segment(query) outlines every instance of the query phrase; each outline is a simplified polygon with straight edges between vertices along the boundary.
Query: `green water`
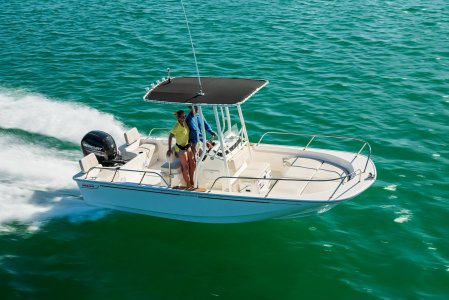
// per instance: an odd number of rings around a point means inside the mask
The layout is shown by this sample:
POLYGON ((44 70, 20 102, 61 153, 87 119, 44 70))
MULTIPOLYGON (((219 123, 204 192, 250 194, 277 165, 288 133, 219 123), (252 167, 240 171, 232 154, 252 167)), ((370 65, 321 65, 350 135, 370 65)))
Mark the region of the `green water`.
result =
MULTIPOLYGON (((263 1, 185 1, 202 76, 245 77, 267 79, 271 83, 242 107, 252 141, 257 141, 265 131, 274 130, 354 136, 370 141, 379 177, 374 186, 360 196, 322 215, 294 220, 272 220, 245 224, 215 225, 188 223, 98 209, 85 205, 70 177, 78 170, 79 140, 88 130, 99 129, 109 132, 120 142, 124 130, 135 126, 144 134, 154 127, 169 127, 174 123, 171 113, 180 107, 151 104, 142 102, 145 87, 165 75, 168 67, 174 76, 195 75, 195 68, 180 3, 176 1, 39 1, 3 0, 0 11, 0 299, 416 299, 449 299, 448 191, 449 157, 449 3, 445 1, 263 1)), ((295 143, 272 137, 268 142, 295 143)))

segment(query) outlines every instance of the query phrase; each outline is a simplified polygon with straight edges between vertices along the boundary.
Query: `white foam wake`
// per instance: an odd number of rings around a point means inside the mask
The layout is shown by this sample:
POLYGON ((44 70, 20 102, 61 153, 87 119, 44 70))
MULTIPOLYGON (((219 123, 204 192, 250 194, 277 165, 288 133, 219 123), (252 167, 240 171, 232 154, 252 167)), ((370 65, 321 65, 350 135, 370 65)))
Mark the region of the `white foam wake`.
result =
POLYGON ((78 144, 86 133, 92 130, 101 130, 110 133, 119 145, 124 142, 123 134, 126 130, 123 124, 115 119, 112 115, 100 112, 84 105, 67 102, 60 102, 48 99, 42 95, 26 93, 18 90, 8 90, 0 89, 0 127, 7 129, 21 129, 29 132, 42 134, 78 144))
MULTIPOLYGON (((0 166, 0 232, 5 223, 12 221, 24 221, 34 223, 57 217, 68 217, 73 220, 99 218, 106 213, 86 205, 81 199, 72 177, 78 170, 78 166, 75 157, 79 154, 72 151, 58 151, 54 149, 47 149, 37 145, 28 144, 12 135, 0 135, 0 155, 2 162, 0 166)), ((36 228, 35 224, 30 228, 36 228)))
MULTIPOLYGON (((31 225, 30 230, 34 231, 42 221, 58 217, 66 217, 70 220, 81 220, 102 218, 108 211, 87 206, 83 201, 72 177, 80 169, 77 162, 81 155, 81 151, 50 149, 39 144, 23 140, 18 136, 12 133, 0 133, 0 232, 10 231, 8 223, 12 221, 24 222, 31 225)), ((0 128, 9 129, 13 128, 49 136, 78 144, 84 134, 93 129, 103 130, 111 134, 119 145, 123 141, 123 134, 126 130, 124 126, 112 116, 98 111, 87 106, 50 100, 40 95, 27 94, 21 91, 4 90, 0 88, 0 128)))

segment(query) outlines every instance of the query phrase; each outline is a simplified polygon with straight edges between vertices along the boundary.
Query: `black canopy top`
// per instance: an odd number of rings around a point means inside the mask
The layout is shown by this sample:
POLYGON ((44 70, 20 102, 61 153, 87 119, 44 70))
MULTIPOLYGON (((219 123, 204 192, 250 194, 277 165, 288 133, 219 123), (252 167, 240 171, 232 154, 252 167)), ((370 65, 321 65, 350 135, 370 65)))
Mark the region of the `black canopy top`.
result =
POLYGON ((260 80, 232 78, 201 77, 202 91, 204 95, 199 95, 199 85, 197 77, 175 77, 161 83, 149 91, 144 97, 145 100, 160 102, 194 104, 225 105, 234 105, 242 103, 269 82, 265 80, 260 80))

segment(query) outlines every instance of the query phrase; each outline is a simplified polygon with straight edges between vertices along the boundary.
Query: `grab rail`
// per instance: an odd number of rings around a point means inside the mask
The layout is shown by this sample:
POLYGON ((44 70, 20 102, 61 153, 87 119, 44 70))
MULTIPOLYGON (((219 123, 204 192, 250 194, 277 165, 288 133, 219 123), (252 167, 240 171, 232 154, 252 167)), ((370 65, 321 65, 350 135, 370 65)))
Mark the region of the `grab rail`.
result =
POLYGON ((214 181, 212 185, 207 192, 210 193, 218 180, 227 179, 238 179, 261 180, 265 180, 276 181, 272 186, 267 192, 264 197, 268 197, 274 186, 280 181, 290 181, 305 182, 303 181, 310 182, 324 182, 335 181, 340 180, 341 182, 333 192, 329 198, 330 201, 334 195, 343 183, 345 179, 351 180, 353 177, 359 175, 359 183, 361 180, 361 175, 362 173, 360 169, 352 172, 344 176, 341 176, 329 179, 313 179, 291 178, 263 178, 257 177, 235 176, 223 176, 217 177, 214 181))
MULTIPOLYGON (((362 171, 359 169, 346 175, 328 179, 313 179, 291 178, 268 178, 258 177, 236 176, 223 176, 217 177, 214 181, 212 185, 207 192, 210 193, 217 182, 218 181, 224 179, 236 179, 263 180, 276 181, 266 193, 264 197, 267 198, 270 193, 275 185, 280 181, 315 182, 324 182, 335 181, 340 180, 340 182, 331 195, 328 200, 331 200, 334 195, 343 183, 345 179, 351 180, 355 176, 359 175, 359 183, 361 180, 362 171)), ((139 173, 143 173, 142 177, 137 185, 142 185, 142 182, 146 174, 155 174, 160 177, 167 187, 171 187, 170 186, 160 173, 152 171, 135 170, 129 169, 124 169, 117 167, 113 168, 109 167, 91 167, 86 174, 84 179, 88 179, 88 176, 91 171, 95 169, 102 170, 107 170, 114 171, 114 174, 112 178, 109 182, 113 182, 115 178, 118 171, 133 172, 139 173)), ((97 179, 97 177, 94 178, 97 179)))
POLYGON ((139 185, 142 185, 142 182, 146 174, 155 174, 159 176, 163 181, 167 187, 171 187, 163 177, 162 175, 156 172, 152 171, 135 170, 129 169, 123 169, 119 167, 112 168, 110 167, 91 167, 86 174, 85 179, 88 179, 88 176, 91 171, 95 169, 104 170, 108 170, 113 171, 114 169, 114 174, 110 182, 113 182, 115 178, 118 171, 133 172, 139 173, 143 173, 142 177, 139 182, 139 185))
POLYGON ((172 128, 152 128, 149 133, 147 137, 150 137, 153 131, 158 130, 169 130, 172 128))
POLYGON ((321 137, 339 139, 344 139, 358 141, 364 144, 362 146, 360 149, 353 159, 352 158, 351 163, 358 157, 365 147, 366 146, 368 146, 368 153, 369 151, 367 158, 364 168, 363 172, 365 172, 367 168, 369 160, 370 160, 372 150, 370 144, 366 141, 362 139, 358 138, 351 137, 345 136, 321 135, 322 134, 304 134, 285 132, 276 132, 268 131, 270 132, 265 132, 261 137, 256 145, 258 147, 266 135, 272 134, 283 135, 289 135, 307 137, 311 137, 311 138, 308 143, 304 146, 303 150, 306 150, 315 139, 317 137, 321 137))

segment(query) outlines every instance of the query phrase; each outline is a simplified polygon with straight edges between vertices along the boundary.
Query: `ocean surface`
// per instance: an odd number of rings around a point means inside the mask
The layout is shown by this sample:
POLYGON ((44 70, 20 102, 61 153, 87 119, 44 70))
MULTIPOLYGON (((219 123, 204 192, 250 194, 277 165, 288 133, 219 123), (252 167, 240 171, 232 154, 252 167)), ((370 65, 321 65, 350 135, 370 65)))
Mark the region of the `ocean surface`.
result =
MULTIPOLYGON (((449 2, 445 0, 292 1, 278 0, 185 1, 201 75, 267 79, 271 83, 242 106, 251 140, 256 142, 264 132, 271 130, 353 136, 370 141, 379 179, 365 193, 323 214, 295 220, 271 220, 244 224, 218 225, 190 223, 100 209, 86 205, 71 178, 78 170, 78 160, 82 155, 79 144, 83 135, 94 128, 108 132, 120 143, 126 130, 135 126, 144 135, 153 127, 171 127, 174 122, 172 112, 186 107, 158 105, 142 101, 146 87, 167 74, 170 67, 172 76, 189 76, 197 74, 180 1, 146 1, 2 0, 0 12, 0 299, 338 299, 449 299, 449 2)), ((268 142, 293 144, 297 142, 273 136, 268 142)))

